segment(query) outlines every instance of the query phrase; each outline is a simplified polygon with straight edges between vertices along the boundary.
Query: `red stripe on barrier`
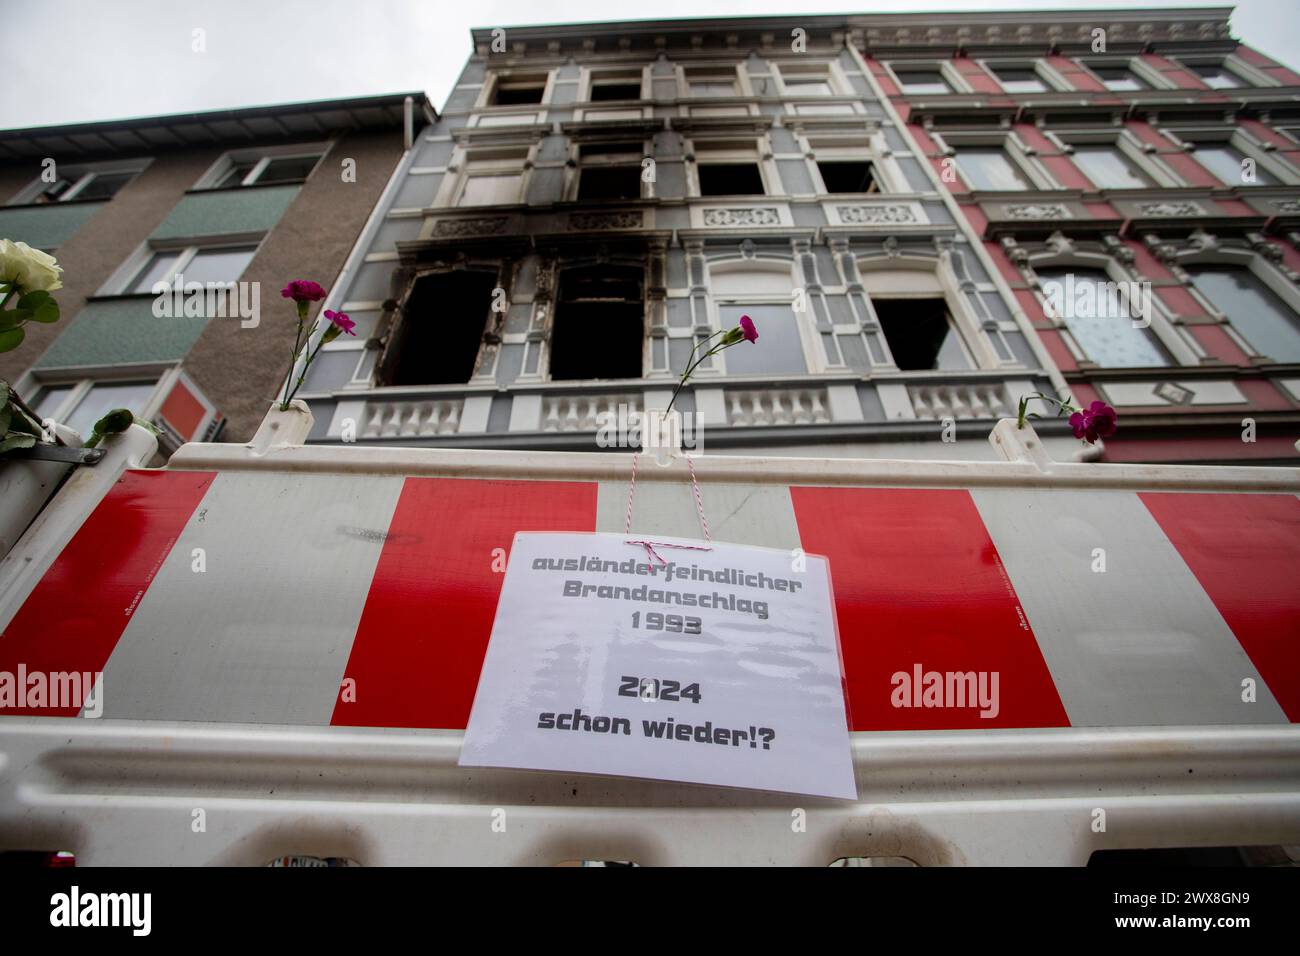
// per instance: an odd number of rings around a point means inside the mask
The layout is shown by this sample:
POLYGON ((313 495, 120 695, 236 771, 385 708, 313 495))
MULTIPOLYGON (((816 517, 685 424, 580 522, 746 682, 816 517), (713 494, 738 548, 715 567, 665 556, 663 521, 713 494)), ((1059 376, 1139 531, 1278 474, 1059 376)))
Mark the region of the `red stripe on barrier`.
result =
POLYGON ((595 531, 597 483, 421 478, 406 478, 370 588, 344 676, 355 681, 355 700, 347 700, 347 685, 335 705, 332 725, 465 729, 468 720, 503 581, 503 559, 517 531, 595 531))
POLYGON ((1164 493, 1147 492, 1139 496, 1208 595, 1292 723, 1300 721, 1300 500, 1292 495, 1164 493))
POLYGON ((965 490, 791 487, 790 491, 803 548, 830 559, 852 726, 857 731, 1069 726, 1069 721, 1041 652, 975 504, 965 490), (993 700, 993 674, 997 675, 996 716, 981 717, 981 706, 957 706, 958 680, 946 676, 971 673, 983 678, 988 700, 993 700), (944 695, 927 698, 945 706, 927 706, 926 685, 934 686, 931 674, 942 675, 944 695))
MULTIPOLYGON (((146 591, 216 475, 206 472, 127 471, 95 508, 38 583, 0 637, 0 671, 17 677, 21 669, 29 676, 28 691, 34 690, 30 675, 43 673, 48 689, 53 674, 97 674, 104 667, 146 591)), ((5 705, 8 699, 0 697, 0 714, 76 717, 81 707, 79 699, 60 707, 5 705)), ((60 682, 66 698, 70 684, 60 682)))

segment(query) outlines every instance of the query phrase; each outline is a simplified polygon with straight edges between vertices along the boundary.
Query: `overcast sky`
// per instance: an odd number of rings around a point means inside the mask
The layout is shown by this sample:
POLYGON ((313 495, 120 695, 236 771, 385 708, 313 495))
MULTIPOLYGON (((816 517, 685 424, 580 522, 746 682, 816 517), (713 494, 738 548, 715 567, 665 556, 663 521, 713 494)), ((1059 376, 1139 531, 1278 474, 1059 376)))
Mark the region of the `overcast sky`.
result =
MULTIPOLYGON (((425 91, 440 109, 470 51, 470 28, 542 23, 595 21, 632 16, 640 19, 788 14, 792 7, 811 13, 1036 9, 1094 9, 1152 7, 1227 6, 1231 3, 1093 0, 862 0, 850 4, 821 0, 670 0, 617 4, 599 0, 240 0, 0 0, 6 42, 6 89, 0 99, 0 128, 15 128, 408 91, 425 91), (204 30, 205 52, 192 51, 194 29, 204 30)), ((1300 65, 1300 0, 1239 0, 1232 22, 1234 36, 1293 67, 1300 65)))

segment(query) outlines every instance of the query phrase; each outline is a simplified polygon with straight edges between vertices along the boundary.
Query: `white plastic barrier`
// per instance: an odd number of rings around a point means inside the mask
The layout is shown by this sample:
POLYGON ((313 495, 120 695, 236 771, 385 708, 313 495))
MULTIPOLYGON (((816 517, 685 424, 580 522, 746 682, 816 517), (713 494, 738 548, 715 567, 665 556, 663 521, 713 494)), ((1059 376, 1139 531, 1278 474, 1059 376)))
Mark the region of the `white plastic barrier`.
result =
MULTIPOLYGON (((607 777, 458 768, 457 755, 499 589, 501 556, 517 530, 623 531, 631 456, 293 446, 300 428, 287 424, 246 446, 185 445, 163 471, 128 471, 92 512, 57 499, 0 568, 0 670, 98 674, 94 700, 0 708, 0 848, 72 850, 80 863, 260 863, 288 854, 348 857, 367 865, 631 860, 642 864, 769 863, 826 864, 843 857, 905 857, 921 864, 1082 863, 1102 849, 1300 843, 1300 560, 1300 470, 1061 464, 1043 458, 1032 435, 1001 424, 993 439, 1011 461, 998 464, 703 457, 694 461, 714 539, 828 554, 835 587, 859 794, 857 803, 607 777), (916 669, 1000 675, 997 708, 899 706, 890 677, 916 669)), ((661 469, 641 463, 633 530, 667 537, 700 534, 684 462, 661 469)))

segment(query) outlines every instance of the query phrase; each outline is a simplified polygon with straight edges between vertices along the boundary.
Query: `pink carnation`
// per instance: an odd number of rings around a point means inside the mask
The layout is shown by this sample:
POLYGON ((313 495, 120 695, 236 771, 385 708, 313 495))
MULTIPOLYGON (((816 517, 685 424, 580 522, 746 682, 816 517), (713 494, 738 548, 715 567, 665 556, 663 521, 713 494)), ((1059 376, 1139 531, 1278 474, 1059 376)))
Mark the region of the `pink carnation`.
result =
POLYGON ((319 301, 326 297, 326 291, 317 283, 310 280, 292 280, 281 292, 282 297, 292 299, 299 303, 319 301))

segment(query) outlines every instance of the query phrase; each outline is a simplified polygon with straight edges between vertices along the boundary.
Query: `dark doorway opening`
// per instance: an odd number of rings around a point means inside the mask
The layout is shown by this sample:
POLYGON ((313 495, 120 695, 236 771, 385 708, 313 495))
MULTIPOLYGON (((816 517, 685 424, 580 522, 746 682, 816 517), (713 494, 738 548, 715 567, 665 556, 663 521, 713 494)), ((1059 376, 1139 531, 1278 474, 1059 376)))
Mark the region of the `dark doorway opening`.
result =
POLYGON ((417 280, 404 310, 397 355, 389 385, 435 385, 467 383, 474 373, 496 283, 495 275, 484 272, 449 272, 424 276, 417 280))
POLYGON ((601 265, 568 269, 562 272, 550 346, 550 376, 552 380, 570 380, 638 378, 642 377, 644 331, 643 268, 601 265))

